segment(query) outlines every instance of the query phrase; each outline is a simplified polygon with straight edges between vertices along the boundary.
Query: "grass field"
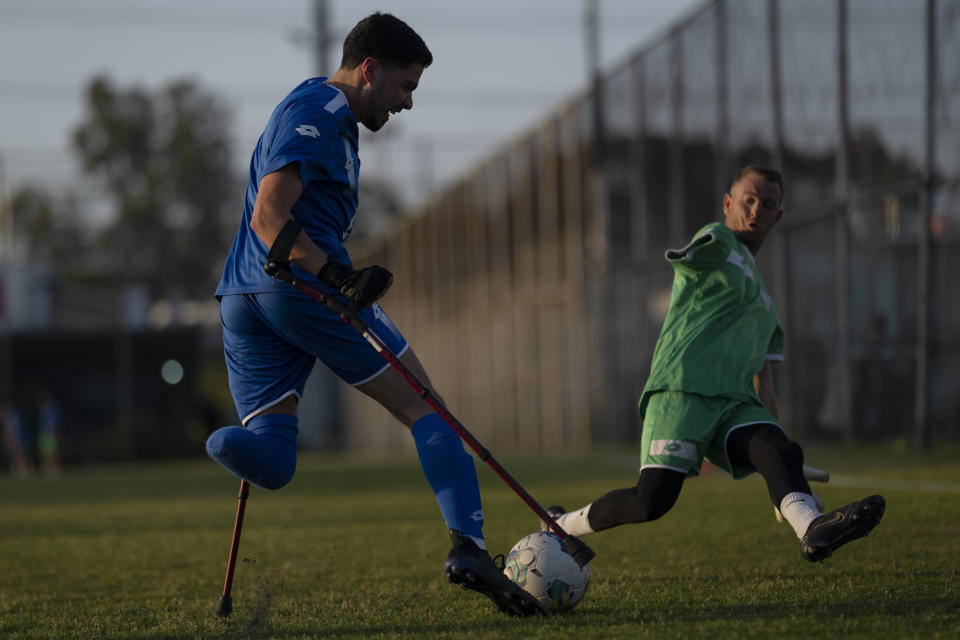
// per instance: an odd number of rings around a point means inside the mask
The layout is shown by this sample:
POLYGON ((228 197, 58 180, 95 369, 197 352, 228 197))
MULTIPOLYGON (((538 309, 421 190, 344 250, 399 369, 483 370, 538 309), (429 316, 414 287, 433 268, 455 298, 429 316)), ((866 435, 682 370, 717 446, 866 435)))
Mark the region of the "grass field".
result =
MULTIPOLYGON (((832 470, 834 481, 817 487, 829 506, 838 506, 877 491, 888 499, 887 515, 870 537, 845 547, 823 565, 806 563, 790 528, 776 523, 762 482, 757 476, 736 483, 720 472, 688 482, 676 507, 661 521, 617 529, 585 538, 595 551, 590 592, 574 611, 548 618, 519 620, 501 616, 484 598, 447 584, 441 569, 449 544, 439 512, 415 461, 303 455, 295 480, 281 492, 251 491, 233 592, 234 615, 225 620, 211 613, 222 586, 239 482, 208 460, 67 471, 58 478, 0 478, 0 639, 279 638, 948 638, 960 636, 960 465, 957 450, 920 454, 873 450, 808 451, 809 463, 832 470)), ((501 459, 502 464, 543 504, 578 505, 609 489, 633 483, 636 457, 621 452, 501 459)), ((485 465, 480 468, 490 547, 502 552, 535 527, 534 516, 485 465)))

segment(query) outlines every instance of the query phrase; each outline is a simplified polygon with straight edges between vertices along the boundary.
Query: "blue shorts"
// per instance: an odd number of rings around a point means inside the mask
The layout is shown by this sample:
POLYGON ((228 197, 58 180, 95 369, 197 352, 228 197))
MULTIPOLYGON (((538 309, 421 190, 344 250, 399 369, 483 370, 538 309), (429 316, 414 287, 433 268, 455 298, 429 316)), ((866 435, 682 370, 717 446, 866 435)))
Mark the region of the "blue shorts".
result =
MULTIPOLYGON (((325 305, 298 291, 222 295, 220 309, 229 386, 242 422, 291 395, 302 396, 304 385, 318 358, 348 384, 355 386, 371 380, 391 365, 356 330, 325 305)), ((371 330, 397 357, 407 349, 407 342, 377 303, 360 312, 371 330)))

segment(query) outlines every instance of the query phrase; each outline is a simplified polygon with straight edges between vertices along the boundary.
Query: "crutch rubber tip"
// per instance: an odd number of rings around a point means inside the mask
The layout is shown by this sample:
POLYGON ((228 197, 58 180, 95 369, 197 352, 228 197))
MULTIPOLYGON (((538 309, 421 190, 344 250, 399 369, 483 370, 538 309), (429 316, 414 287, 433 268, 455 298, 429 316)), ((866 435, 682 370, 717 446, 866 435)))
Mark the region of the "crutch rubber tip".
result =
POLYGON ((230 595, 221 595, 214 609, 214 613, 218 616, 223 617, 229 616, 232 611, 232 599, 230 595))
POLYGON ((563 541, 564 548, 571 557, 577 562, 578 566, 583 567, 587 565, 595 556, 595 552, 584 543, 574 536, 568 534, 563 541))

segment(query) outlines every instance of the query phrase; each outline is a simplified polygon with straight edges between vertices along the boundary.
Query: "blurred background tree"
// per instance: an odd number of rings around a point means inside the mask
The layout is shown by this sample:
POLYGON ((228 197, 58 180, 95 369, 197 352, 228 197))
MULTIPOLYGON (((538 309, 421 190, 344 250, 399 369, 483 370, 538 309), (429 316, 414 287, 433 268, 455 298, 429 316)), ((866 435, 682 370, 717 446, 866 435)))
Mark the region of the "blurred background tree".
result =
POLYGON ((30 257, 30 262, 62 265, 65 271, 72 275, 77 275, 82 272, 78 258, 83 253, 84 235, 76 215, 79 206, 72 192, 57 195, 33 185, 28 185, 19 189, 12 195, 10 206, 16 212, 14 236, 22 246, 18 249, 30 257))
POLYGON ((152 298, 175 296, 197 298, 210 296, 220 273, 222 262, 236 223, 242 191, 230 168, 231 115, 221 99, 190 80, 177 80, 152 93, 141 87, 118 88, 105 76, 95 76, 86 88, 86 114, 74 131, 72 143, 85 173, 101 182, 115 212, 110 222, 96 235, 86 263, 89 267, 127 283, 145 283, 152 298))

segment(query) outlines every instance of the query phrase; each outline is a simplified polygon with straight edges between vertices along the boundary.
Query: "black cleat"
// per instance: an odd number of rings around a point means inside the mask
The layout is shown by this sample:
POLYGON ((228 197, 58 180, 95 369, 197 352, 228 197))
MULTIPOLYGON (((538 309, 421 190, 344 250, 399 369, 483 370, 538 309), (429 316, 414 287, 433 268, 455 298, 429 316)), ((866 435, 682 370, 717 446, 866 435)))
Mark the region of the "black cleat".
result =
POLYGON ((451 529, 450 533, 454 544, 445 561, 445 571, 450 582, 458 584, 463 588, 477 591, 492 600, 501 612, 513 616, 522 617, 544 613, 536 599, 504 575, 502 561, 499 567, 486 551, 481 549, 469 538, 451 529))
MULTIPOLYGON (((566 509, 559 505, 552 505, 544 510, 555 520, 566 513, 566 509)), ((539 520, 539 530, 544 532, 552 530, 545 520, 539 520)))
POLYGON ((801 554, 811 562, 820 562, 830 557, 835 550, 847 543, 867 535, 880 522, 885 510, 885 499, 879 495, 873 495, 818 517, 811 523, 801 541, 801 554))

